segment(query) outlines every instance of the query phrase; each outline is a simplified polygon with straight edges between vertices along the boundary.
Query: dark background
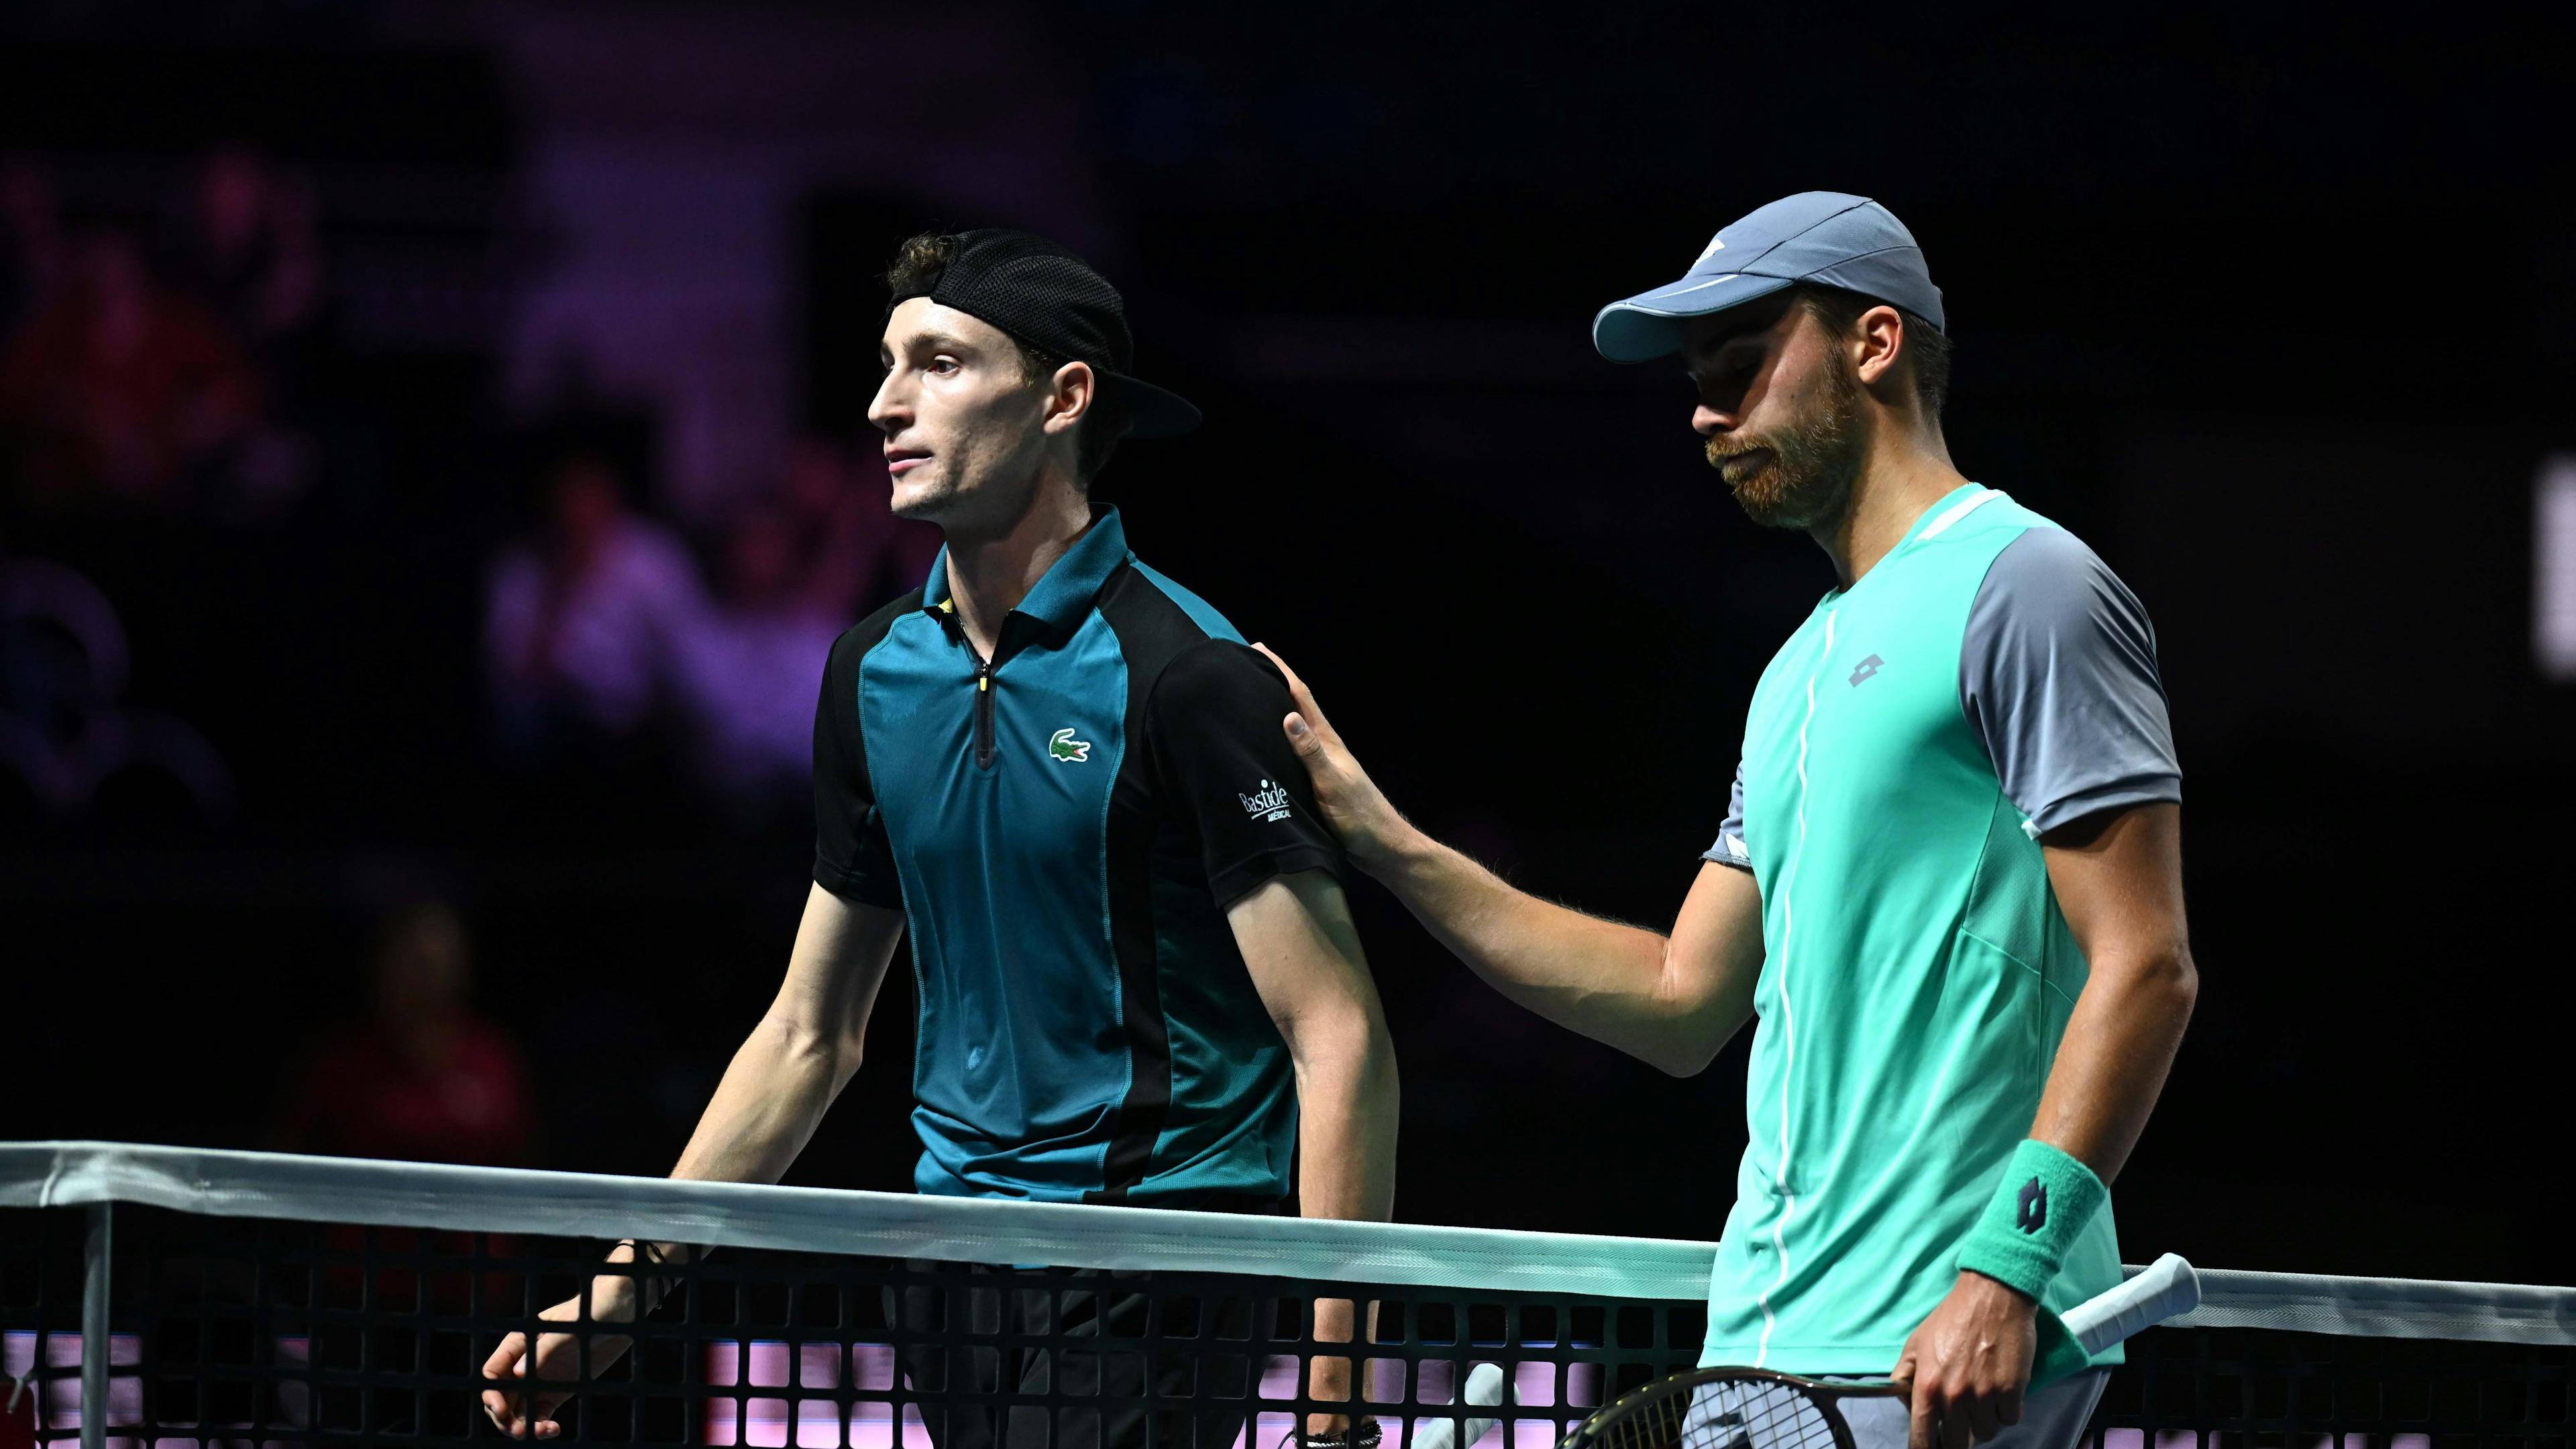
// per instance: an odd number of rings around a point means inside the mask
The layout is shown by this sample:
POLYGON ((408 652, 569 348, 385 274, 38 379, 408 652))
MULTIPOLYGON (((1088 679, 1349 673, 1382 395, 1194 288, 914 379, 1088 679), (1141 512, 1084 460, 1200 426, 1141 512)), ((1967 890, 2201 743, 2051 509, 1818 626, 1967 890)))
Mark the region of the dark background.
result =
MULTIPOLYGON (((2576 690, 2533 662, 2534 474, 2569 435, 2575 205, 2551 182, 2575 49, 2568 26, 2455 16, 2400 29, 2364 12, 2023 7, 1487 7, 1202 7, 1127 0, 942 13, 788 5, 435 7, 350 2, 152 9, 58 3, 0 21, 0 148, 45 168, 73 224, 143 225, 210 146, 244 141, 311 192, 326 296, 289 419, 314 459, 301 491, 262 508, 69 506, 11 493, 0 556, 76 567, 114 601, 132 645, 127 704, 184 718, 224 760, 224 802, 12 813, 0 842, 1 1134, 261 1146, 313 1045, 362 1012, 374 917, 425 892, 453 900, 472 930, 479 1007, 527 1052, 544 1166, 660 1173, 781 972, 806 884, 805 822, 713 801, 661 753, 573 782, 515 764, 495 739, 479 648, 487 564, 532 519, 544 458, 569 429, 620 454, 640 495, 707 558, 758 485, 684 447, 685 385, 623 382, 614 335, 573 379, 530 383, 522 318, 612 236, 692 284, 734 265, 654 177, 767 174, 776 251, 745 368, 787 423, 874 448, 865 428, 884 256, 920 225, 1024 224, 1082 245, 1128 294, 1141 363, 1206 408, 1199 435, 1126 448, 1101 483, 1141 553, 1297 663, 1399 804, 1534 892, 1662 927, 1716 830, 1753 678, 1831 577, 1811 542, 1750 527, 1700 460, 1678 375, 1599 362, 1585 328, 1599 304, 1676 276, 1718 225, 1784 192, 1829 187, 1883 199, 1925 244, 1959 345, 1948 435, 1959 466, 2076 529, 2137 588, 2155 618, 2186 772, 2187 872, 2202 1000, 2163 1104, 2118 1189, 2125 1256, 2261 1269, 2576 1282, 2553 1164, 2566 1156, 2569 818, 2576 813, 2576 690), (582 196, 633 199, 609 221, 581 213, 582 196)), ((1423 1221, 1713 1238, 1741 1149, 1742 1043, 1680 1083, 1510 1009, 1366 883, 1353 889, 1406 1078, 1400 1216, 1423 1221)), ((863 1070, 793 1180, 906 1188, 909 982, 896 972, 863 1070)), ((650 321, 681 292, 649 283, 609 305, 650 321)))

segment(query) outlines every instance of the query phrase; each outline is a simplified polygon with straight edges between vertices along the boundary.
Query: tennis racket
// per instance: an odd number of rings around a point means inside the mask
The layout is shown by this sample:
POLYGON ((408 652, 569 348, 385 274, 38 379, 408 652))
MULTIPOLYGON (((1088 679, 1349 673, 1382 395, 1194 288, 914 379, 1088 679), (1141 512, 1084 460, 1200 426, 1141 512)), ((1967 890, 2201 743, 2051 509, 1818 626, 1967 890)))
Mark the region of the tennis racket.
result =
MULTIPOLYGON (((1852 1398, 1897 1396, 1897 1386, 1884 1380, 1822 1381, 1760 1369, 1712 1366, 1669 1377, 1636 1389, 1595 1412, 1565 1439, 1559 1449, 1853 1449, 1853 1438, 1838 1403, 1852 1398)), ((2166 1254, 2143 1273, 2066 1313, 2060 1321, 2089 1356, 2197 1305, 2201 1294, 2195 1270, 2179 1255, 2166 1254)))

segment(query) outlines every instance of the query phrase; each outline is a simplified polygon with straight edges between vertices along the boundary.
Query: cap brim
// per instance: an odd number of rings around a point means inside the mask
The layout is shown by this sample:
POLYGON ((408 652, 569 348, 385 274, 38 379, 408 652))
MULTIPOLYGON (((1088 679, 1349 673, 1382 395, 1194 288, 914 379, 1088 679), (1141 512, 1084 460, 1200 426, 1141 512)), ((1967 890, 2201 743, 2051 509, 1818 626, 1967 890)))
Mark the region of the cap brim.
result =
POLYGON ((1202 421, 1201 410, 1176 394, 1123 374, 1109 373, 1118 397, 1125 406, 1129 424, 1127 436, 1147 439, 1169 437, 1188 433, 1199 427, 1202 421))
POLYGON ((1695 319, 1727 311, 1776 293, 1794 284, 1791 279, 1733 273, 1718 277, 1689 279, 1608 305, 1596 315, 1592 332, 1597 352, 1613 363, 1645 362, 1679 351, 1689 323, 1695 319))

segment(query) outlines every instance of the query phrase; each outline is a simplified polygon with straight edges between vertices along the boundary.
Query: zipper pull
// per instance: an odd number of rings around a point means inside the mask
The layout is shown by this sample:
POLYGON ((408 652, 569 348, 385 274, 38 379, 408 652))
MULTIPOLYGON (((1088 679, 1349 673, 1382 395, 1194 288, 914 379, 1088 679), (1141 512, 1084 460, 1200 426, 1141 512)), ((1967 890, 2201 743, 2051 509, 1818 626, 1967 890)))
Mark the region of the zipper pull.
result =
POLYGON ((991 688, 992 669, 988 661, 979 660, 976 673, 977 695, 972 707, 976 762, 979 768, 988 768, 992 765, 997 747, 995 736, 995 703, 991 688))

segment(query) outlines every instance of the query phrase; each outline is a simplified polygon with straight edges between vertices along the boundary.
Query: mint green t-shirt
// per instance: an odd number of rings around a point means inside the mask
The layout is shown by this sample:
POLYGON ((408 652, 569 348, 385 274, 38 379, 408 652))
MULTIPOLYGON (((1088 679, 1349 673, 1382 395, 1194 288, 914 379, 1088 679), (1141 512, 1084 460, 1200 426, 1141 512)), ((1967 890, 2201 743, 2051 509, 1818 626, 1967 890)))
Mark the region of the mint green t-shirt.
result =
MULTIPOLYGON (((2079 541, 1999 492, 1969 484, 1939 501, 1854 587, 1828 594, 1767 666, 1750 705, 1733 810, 1709 859, 1750 870, 1762 891, 1765 947, 1747 1092, 1749 1142, 1712 1276, 1705 1364, 1742 1364, 1810 1374, 1882 1374, 1956 1279, 1956 1252, 2025 1136, 2087 967, 2050 888, 2037 835, 2069 820, 2136 803, 2179 799, 2179 780, 2149 626, 2133 595, 2079 541)), ((2044 1302, 2058 1313, 2120 1281, 2115 1228, 2108 1205, 2083 1230, 2044 1302)))

